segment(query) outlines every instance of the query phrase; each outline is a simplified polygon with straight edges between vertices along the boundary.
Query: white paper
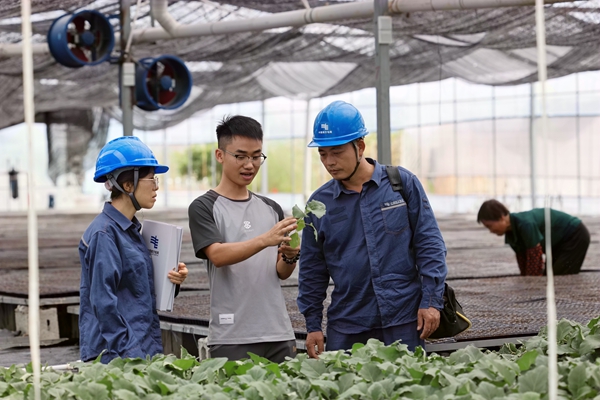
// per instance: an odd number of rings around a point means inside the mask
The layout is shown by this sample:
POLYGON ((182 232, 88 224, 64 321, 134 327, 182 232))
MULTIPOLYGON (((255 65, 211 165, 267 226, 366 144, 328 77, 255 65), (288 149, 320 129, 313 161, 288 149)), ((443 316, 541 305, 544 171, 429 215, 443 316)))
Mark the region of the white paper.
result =
POLYGON ((157 310, 164 311, 172 311, 176 285, 171 282, 168 278, 169 271, 176 269, 179 262, 181 247, 183 230, 181 227, 161 222, 149 220, 143 221, 142 236, 150 252, 153 263, 153 271, 157 310))

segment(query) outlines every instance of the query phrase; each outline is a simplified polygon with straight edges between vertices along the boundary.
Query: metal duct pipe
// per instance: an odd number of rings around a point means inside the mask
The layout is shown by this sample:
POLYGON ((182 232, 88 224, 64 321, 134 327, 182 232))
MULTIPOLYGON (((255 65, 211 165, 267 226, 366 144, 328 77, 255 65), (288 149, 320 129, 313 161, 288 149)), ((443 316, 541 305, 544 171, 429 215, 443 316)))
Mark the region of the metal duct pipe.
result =
MULTIPOLYGON (((16 44, 0 44, 0 57, 4 57, 21 56, 23 51, 23 46, 20 42, 16 44)), ((33 54, 49 54, 49 47, 45 42, 40 44, 32 44, 32 50, 33 54)))
MULTIPOLYGON (((535 0, 389 0, 389 7, 390 13, 396 13, 422 11, 462 10, 484 8, 498 8, 520 6, 531 6, 535 5, 535 0)), ((549 4, 561 2, 566 2, 563 0, 545 0, 544 3, 549 4)), ((567 0, 569 3, 571 0, 567 0)))
MULTIPOLYGON (((168 39, 172 37, 178 38, 260 31, 277 28, 288 27, 298 27, 313 23, 329 23, 342 20, 366 18, 373 18, 374 6, 373 0, 366 2, 354 2, 279 13, 245 20, 183 25, 176 22, 177 26, 171 31, 172 35, 161 28, 152 28, 137 30, 133 33, 133 42, 142 42, 168 39)), ((535 0, 399 0, 389 0, 389 7, 390 13, 397 13, 423 11, 453 10, 483 8, 496 8, 516 6, 535 6, 535 0)), ((565 2, 565 0, 545 0, 546 4, 565 2)), ((164 3, 168 0, 156 0, 164 3)))
MULTIPOLYGON (((212 23, 192 24, 184 25, 180 24, 172 30, 173 37, 179 38, 226 34, 266 30, 275 28, 290 27, 297 27, 318 22, 331 22, 348 19, 367 18, 373 16, 373 1, 349 3, 279 13, 256 18, 233 21, 221 21, 212 23)), ((142 42, 162 40, 171 38, 170 34, 161 28, 149 28, 134 31, 133 42, 142 42)))
MULTIPOLYGON (((153 0, 153 6, 157 3, 159 10, 155 12, 155 19, 161 18, 160 27, 142 29, 133 31, 133 42, 143 42, 202 36, 240 33, 286 27, 298 27, 313 23, 331 23, 336 21, 363 18, 372 18, 374 10, 374 5, 373 1, 339 4, 279 13, 251 19, 234 21, 221 21, 212 23, 190 24, 185 25, 177 23, 168 13, 164 5, 168 0, 153 0)), ((489 8, 496 8, 518 6, 531 6, 535 5, 535 0, 389 0, 389 9, 391 13, 489 8)), ((5 44, 0 46, 0 56, 12 56, 21 55, 22 49, 22 44, 5 44)), ((43 54, 48 53, 47 44, 34 45, 34 54, 43 54)), ((565 2, 565 0, 545 0, 546 4, 565 2)), ((114 39, 118 41, 118 34, 114 39)), ((570 2, 575 0, 566 0, 570 2)))
POLYGON ((151 16, 161 25, 163 29, 174 37, 175 37, 175 32, 181 25, 169 14, 168 9, 168 0, 150 0, 151 16))

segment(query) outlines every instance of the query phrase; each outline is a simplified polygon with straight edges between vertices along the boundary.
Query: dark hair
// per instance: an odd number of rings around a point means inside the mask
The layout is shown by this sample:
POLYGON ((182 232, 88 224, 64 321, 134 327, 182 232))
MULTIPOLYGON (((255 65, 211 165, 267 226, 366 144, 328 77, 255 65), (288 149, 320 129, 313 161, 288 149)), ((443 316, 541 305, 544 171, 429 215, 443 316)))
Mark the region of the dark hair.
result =
MULTIPOLYGON (((123 188, 125 183, 129 182, 133 184, 134 178, 134 170, 130 169, 122 172, 118 175, 117 179, 117 183, 123 188)), ((154 170, 154 167, 140 167, 139 170, 139 174, 138 178, 145 178, 151 174, 154 170)), ((111 200, 114 200, 124 194, 124 193, 113 187, 111 191, 111 200)))
POLYGON ((218 143, 218 147, 222 149, 231 142, 234 136, 238 136, 263 141, 263 133, 261 125, 255 120, 249 117, 238 115, 233 116, 227 116, 222 119, 216 129, 218 143))
POLYGON ((494 199, 492 199, 484 202, 481 206, 478 213, 477 218, 477 222, 480 223, 483 221, 498 221, 504 216, 509 214, 509 210, 500 202, 494 199))

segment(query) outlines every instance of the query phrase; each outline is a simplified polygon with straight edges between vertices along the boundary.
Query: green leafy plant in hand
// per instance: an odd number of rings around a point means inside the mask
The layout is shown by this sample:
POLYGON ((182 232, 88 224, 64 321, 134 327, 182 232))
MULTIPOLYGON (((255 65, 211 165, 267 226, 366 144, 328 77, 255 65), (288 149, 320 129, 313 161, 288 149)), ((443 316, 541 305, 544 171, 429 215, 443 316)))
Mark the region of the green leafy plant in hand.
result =
POLYGON ((307 225, 312 227, 316 240, 318 237, 316 229, 312 223, 306 223, 304 219, 310 213, 314 214, 317 218, 321 218, 325 214, 326 210, 325 204, 317 200, 313 200, 306 204, 304 211, 296 205, 293 207, 292 212, 293 216, 297 219, 297 224, 298 226, 295 232, 290 235, 291 238, 290 245, 292 248, 296 248, 300 244, 300 240, 298 232, 303 230, 307 225))

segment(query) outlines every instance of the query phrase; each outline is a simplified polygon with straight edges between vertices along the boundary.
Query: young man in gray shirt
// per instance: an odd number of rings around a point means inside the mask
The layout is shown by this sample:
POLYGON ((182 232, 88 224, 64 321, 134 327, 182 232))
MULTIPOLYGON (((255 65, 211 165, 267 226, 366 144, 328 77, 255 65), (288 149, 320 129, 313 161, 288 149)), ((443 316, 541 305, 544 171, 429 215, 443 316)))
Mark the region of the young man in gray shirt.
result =
POLYGON ((286 356, 296 357, 296 342, 280 284, 280 279, 286 279, 292 274, 299 256, 299 248, 291 248, 288 244, 290 240, 288 233, 296 229, 296 219, 292 217, 284 218, 282 208, 272 200, 249 191, 247 187, 253 181, 266 157, 262 152, 263 133, 260 124, 252 118, 237 115, 225 118, 217 127, 218 149, 214 151, 217 161, 222 164, 222 178, 217 187, 194 200, 189 207, 189 223, 196 257, 207 260, 207 266, 211 293, 208 343, 212 357, 226 357, 233 360, 249 357, 247 353, 251 352, 275 362, 283 362, 286 356))

